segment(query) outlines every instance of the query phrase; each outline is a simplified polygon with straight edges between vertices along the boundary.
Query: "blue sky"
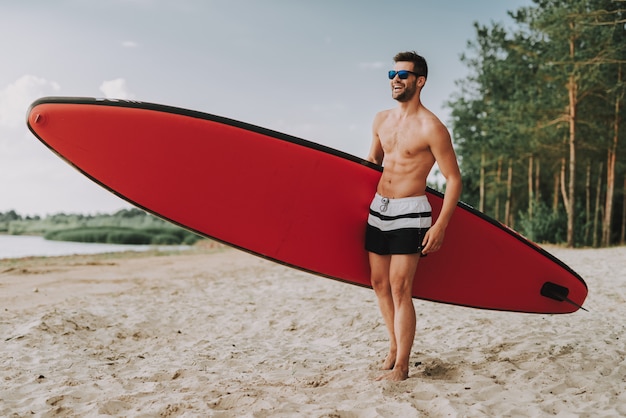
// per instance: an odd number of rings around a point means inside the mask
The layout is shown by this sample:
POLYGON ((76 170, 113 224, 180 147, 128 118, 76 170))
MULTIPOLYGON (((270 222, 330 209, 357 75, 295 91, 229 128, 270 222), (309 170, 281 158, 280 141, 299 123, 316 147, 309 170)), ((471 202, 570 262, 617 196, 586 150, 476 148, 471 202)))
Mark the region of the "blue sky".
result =
POLYGON ((371 122, 377 111, 394 106, 385 72, 393 66, 392 57, 400 50, 416 50, 427 58, 431 72, 422 97, 425 104, 446 123, 450 115, 444 104, 456 90, 455 82, 465 77, 467 70, 458 59, 469 41, 475 39, 473 22, 513 24, 506 12, 533 4, 530 0, 408 0, 404 1, 280 0, 0 0, 0 49, 3 55, 0 71, 0 212, 13 209, 24 215, 43 215, 55 213, 109 213, 130 205, 91 182, 42 146, 24 125, 28 105, 37 98, 50 95, 125 98, 176 106, 224 116, 280 131, 364 157, 369 149, 371 122))

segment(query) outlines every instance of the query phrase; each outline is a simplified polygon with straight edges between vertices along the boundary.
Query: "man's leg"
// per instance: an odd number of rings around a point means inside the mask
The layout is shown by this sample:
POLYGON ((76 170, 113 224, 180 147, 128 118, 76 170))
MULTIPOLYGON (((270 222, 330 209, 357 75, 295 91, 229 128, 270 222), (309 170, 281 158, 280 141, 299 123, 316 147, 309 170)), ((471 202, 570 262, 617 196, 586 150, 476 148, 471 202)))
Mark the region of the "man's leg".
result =
POLYGON ((396 353, 395 363, 391 372, 380 377, 379 380, 389 380, 398 381, 408 378, 409 364, 409 359, 415 335, 416 321, 415 311, 412 299, 412 289, 413 281, 418 263, 420 258, 419 254, 411 254, 407 255, 392 255, 389 265, 389 286, 393 307, 393 334, 395 339, 396 353))
POLYGON ((394 325, 394 306, 389 279, 391 255, 380 255, 370 252, 369 256, 371 272, 371 283, 377 297, 380 310, 389 335, 390 345, 389 352, 382 365, 382 370, 392 370, 395 364, 397 349, 394 325))

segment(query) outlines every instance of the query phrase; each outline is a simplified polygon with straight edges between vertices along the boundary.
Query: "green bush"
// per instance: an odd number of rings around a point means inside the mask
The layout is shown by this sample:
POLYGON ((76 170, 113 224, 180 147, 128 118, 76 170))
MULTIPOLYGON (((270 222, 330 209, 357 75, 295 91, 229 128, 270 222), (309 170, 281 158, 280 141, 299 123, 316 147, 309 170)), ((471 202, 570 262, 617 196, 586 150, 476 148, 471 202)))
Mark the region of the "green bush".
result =
POLYGON ((45 238, 50 240, 79 242, 88 243, 101 243, 135 245, 192 245, 201 237, 182 228, 164 227, 137 228, 100 226, 102 227, 83 227, 64 229, 59 229, 45 233, 45 238))
POLYGON ((528 212, 523 212, 519 214, 519 222, 520 232, 532 241, 540 243, 561 243, 565 241, 567 236, 567 218, 564 210, 555 212, 543 202, 533 206, 533 215, 531 219, 528 212))
POLYGON ((13 235, 42 235, 47 239, 54 240, 93 243, 140 244, 176 245, 182 244, 193 245, 201 237, 187 230, 177 226, 137 208, 119 210, 114 214, 83 215, 59 213, 42 218, 38 216, 32 217, 24 217, 12 211, 5 213, 0 213, 0 233, 7 233, 13 235))
POLYGON ((129 229, 127 230, 120 230, 110 231, 107 237, 107 243, 114 244, 139 245, 146 245, 151 244, 152 239, 152 235, 136 230, 129 229))
POLYGON ((181 242, 180 238, 172 234, 162 233, 152 236, 151 244, 156 245, 179 245, 181 242))
POLYGON ((104 243, 108 242, 108 235, 110 232, 109 228, 74 228, 70 229, 63 229, 47 232, 44 237, 49 240, 66 241, 89 243, 104 243))
POLYGON ((193 233, 189 232, 185 237, 182 243, 182 244, 187 245, 194 245, 198 240, 202 239, 201 237, 193 233))
POLYGON ((150 244, 152 238, 150 234, 147 234, 140 231, 129 228, 109 227, 90 227, 82 228, 78 228, 64 229, 52 231, 45 234, 45 238, 51 240, 90 243, 129 244, 137 245, 146 244, 150 244))
POLYGON ((152 227, 143 229, 142 230, 153 235, 153 244, 160 245, 193 245, 200 237, 194 233, 179 227, 164 227, 160 228, 152 227))

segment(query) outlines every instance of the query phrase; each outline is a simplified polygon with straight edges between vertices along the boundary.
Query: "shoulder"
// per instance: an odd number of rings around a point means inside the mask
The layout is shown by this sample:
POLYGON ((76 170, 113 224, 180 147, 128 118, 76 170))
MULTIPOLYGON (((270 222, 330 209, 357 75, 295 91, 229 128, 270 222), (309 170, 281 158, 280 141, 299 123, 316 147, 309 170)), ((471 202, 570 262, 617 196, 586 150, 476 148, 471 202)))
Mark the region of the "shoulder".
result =
POLYGON ((392 109, 389 109, 378 112, 375 116, 374 119, 374 126, 380 126, 390 115, 392 111, 392 109))
POLYGON ((449 140, 450 136, 449 132, 447 128, 439 118, 433 113, 429 110, 424 108, 424 112, 420 114, 419 121, 420 119, 420 126, 428 137, 437 140, 449 140))

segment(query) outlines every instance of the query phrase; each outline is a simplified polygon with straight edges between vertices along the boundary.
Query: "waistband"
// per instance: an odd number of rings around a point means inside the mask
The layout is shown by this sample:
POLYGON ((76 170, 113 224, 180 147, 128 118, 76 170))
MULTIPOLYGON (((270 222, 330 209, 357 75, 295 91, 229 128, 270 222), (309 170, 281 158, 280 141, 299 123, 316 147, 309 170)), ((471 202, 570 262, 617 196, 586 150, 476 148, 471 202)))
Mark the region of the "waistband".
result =
POLYGON ((377 193, 375 195, 375 199, 380 200, 384 199, 388 199, 389 204, 402 203, 428 203, 428 199, 426 195, 406 197, 402 198, 387 198, 377 193))

